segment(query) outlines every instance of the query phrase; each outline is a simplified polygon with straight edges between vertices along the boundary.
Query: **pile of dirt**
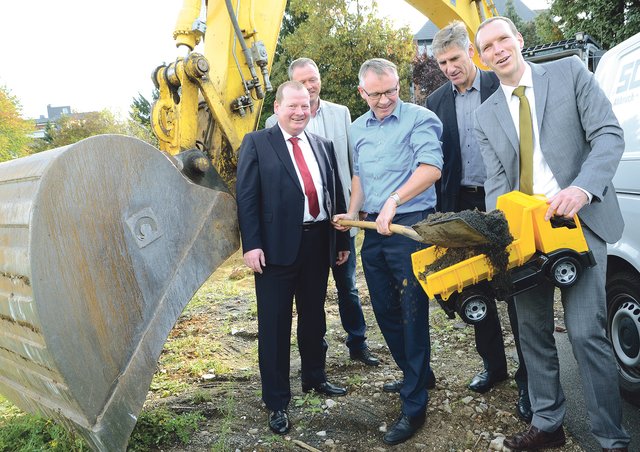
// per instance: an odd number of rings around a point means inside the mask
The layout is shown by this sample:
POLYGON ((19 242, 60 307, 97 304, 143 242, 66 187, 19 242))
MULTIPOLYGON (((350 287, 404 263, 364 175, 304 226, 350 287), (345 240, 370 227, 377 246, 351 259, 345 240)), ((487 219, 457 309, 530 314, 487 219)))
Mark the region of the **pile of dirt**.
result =
POLYGON ((466 210, 455 213, 437 213, 429 215, 426 219, 425 223, 441 223, 445 220, 459 219, 486 239, 487 243, 478 245, 453 247, 436 246, 436 253, 439 257, 431 264, 426 266, 422 277, 449 267, 457 263, 475 256, 485 254, 493 270, 494 274, 491 284, 498 299, 504 299, 509 296, 512 291, 511 273, 507 270, 509 255, 507 248, 513 241, 513 237, 510 232, 508 223, 503 212, 499 210, 495 210, 488 213, 476 210, 466 210))

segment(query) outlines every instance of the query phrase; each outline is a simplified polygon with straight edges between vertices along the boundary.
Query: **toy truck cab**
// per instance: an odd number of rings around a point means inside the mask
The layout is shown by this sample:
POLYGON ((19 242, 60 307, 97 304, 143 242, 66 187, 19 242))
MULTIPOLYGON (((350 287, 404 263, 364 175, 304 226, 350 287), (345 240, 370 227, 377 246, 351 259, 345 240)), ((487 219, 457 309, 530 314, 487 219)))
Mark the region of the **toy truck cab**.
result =
MULTIPOLYGON (((498 197, 497 209, 504 211, 514 241, 507 247, 508 257, 507 269, 511 271, 513 285, 512 296, 534 287, 546 280, 561 288, 569 287, 576 283, 585 268, 595 265, 594 258, 589 250, 577 216, 573 220, 559 219, 544 221, 547 205, 545 196, 531 196, 515 191, 498 197)), ((489 282, 495 275, 495 270, 486 255, 479 254, 436 272, 428 273, 428 267, 447 251, 442 248, 433 246, 412 254, 413 271, 429 298, 435 298, 451 317, 456 311, 466 323, 478 323, 486 317, 490 300, 495 299, 495 294, 489 282)))

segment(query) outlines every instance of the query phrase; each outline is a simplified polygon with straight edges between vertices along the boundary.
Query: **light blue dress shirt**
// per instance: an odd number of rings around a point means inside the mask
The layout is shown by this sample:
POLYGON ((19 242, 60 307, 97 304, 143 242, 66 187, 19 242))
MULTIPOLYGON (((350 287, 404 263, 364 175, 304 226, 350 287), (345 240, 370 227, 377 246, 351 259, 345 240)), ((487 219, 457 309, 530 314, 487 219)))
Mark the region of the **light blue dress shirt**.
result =
MULTIPOLYGON (((354 148, 354 174, 359 176, 365 200, 362 210, 371 213, 378 213, 391 194, 405 184, 419 164, 427 164, 442 169, 443 161, 440 139, 442 132, 442 123, 434 113, 423 107, 398 100, 396 107, 392 113, 382 121, 377 120, 371 110, 354 121, 350 128, 350 135, 354 148)), ((400 205, 395 211, 399 214, 420 211, 436 207, 436 190, 432 186, 412 199, 400 205)))

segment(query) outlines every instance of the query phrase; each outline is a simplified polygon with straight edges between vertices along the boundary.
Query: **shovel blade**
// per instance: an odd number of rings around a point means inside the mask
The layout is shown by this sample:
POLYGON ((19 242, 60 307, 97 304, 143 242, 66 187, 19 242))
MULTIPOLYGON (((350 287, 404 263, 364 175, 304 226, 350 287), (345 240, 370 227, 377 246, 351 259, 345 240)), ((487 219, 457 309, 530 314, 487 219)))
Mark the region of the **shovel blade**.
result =
POLYGON ((430 221, 426 219, 412 226, 415 231, 427 242, 437 246, 449 248, 455 248, 475 246, 487 244, 489 241, 487 237, 471 226, 468 222, 461 218, 452 217, 430 221))

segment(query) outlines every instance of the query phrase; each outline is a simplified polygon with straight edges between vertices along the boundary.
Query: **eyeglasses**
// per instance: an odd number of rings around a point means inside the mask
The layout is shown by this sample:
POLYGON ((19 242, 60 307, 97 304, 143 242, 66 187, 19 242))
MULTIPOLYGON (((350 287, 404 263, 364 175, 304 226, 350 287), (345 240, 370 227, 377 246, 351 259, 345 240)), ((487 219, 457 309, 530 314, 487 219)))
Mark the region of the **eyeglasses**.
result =
POLYGON ((397 85, 393 88, 381 93, 373 92, 375 93, 368 93, 362 86, 361 88, 363 92, 365 92, 366 95, 373 100, 377 100, 381 98, 383 94, 384 95, 388 98, 389 98, 396 95, 398 91, 399 86, 397 85))

